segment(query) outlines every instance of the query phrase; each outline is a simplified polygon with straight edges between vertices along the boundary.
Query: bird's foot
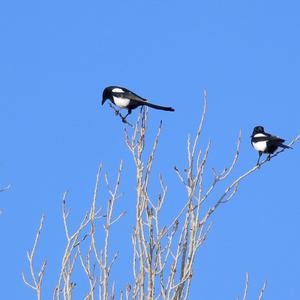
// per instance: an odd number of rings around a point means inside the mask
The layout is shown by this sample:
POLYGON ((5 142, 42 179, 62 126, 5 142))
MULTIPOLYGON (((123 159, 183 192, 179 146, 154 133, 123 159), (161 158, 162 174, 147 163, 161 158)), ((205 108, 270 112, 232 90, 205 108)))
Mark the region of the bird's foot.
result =
POLYGON ((120 111, 118 110, 110 103, 109 106, 113 109, 116 116, 120 115, 120 111))
POLYGON ((270 161, 271 157, 270 153, 267 158, 267 161, 270 161))
POLYGON ((133 125, 126 120, 126 118, 128 115, 125 116, 125 117, 121 114, 119 110, 117 110, 111 103, 110 106, 114 111, 115 115, 120 117, 123 123, 127 124, 131 127, 133 127, 133 125))
POLYGON ((125 115, 125 117, 120 114, 119 115, 123 123, 129 125, 131 127, 133 127, 133 125, 126 120, 127 115, 126 117, 125 115))
POLYGON ((260 156, 258 160, 257 159, 257 164, 256 164, 258 167, 259 169, 261 165, 260 162, 260 156))

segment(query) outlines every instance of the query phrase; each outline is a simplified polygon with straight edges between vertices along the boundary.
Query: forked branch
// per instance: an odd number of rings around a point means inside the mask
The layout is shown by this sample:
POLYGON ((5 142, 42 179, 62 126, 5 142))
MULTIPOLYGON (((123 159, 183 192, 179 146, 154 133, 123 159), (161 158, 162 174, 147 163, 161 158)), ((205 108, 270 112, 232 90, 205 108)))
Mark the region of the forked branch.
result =
POLYGON ((22 271, 22 278, 24 283, 32 289, 35 290, 37 298, 39 300, 41 299, 41 291, 42 283, 47 263, 46 259, 43 262, 38 273, 36 275, 36 271, 34 269, 33 265, 34 261, 34 257, 36 253, 36 250, 40 235, 43 225, 45 218, 44 214, 43 216, 42 214, 39 227, 37 231, 32 249, 27 252, 27 257, 29 264, 30 273, 32 281, 32 283, 29 282, 26 277, 24 273, 22 271))

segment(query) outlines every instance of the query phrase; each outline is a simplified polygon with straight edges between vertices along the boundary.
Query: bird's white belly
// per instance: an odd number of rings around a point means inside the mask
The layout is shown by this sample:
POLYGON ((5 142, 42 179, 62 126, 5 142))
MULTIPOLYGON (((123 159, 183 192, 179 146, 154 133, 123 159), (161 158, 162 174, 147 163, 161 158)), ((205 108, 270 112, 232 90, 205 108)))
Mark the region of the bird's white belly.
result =
POLYGON ((265 141, 258 141, 260 142, 252 143, 252 144, 255 149, 255 150, 263 152, 266 150, 267 146, 267 142, 265 141))
POLYGON ((113 99, 115 104, 121 108, 125 108, 129 105, 130 101, 129 99, 117 97, 114 96, 113 99))

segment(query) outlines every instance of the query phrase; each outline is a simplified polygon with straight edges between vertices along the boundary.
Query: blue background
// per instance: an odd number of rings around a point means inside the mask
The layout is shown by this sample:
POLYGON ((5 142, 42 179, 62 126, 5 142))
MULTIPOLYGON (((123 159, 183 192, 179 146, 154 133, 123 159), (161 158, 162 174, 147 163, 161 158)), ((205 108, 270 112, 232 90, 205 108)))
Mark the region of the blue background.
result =
MULTIPOLYGON (((28 270, 26 251, 31 247, 41 214, 47 215, 36 258, 37 267, 44 257, 48 262, 43 289, 45 299, 50 299, 57 277, 65 242, 60 208, 63 191, 69 190, 68 204, 72 209, 71 226, 77 224, 90 204, 98 165, 103 160, 105 172, 114 180, 120 159, 125 160, 121 190, 125 195, 119 200, 117 211, 126 210, 127 214, 113 230, 113 250, 120 249, 120 256, 113 273, 118 289, 125 287, 128 276, 119 270, 126 270, 132 251, 129 237, 133 223, 135 201, 133 164, 123 139, 123 126, 107 105, 101 106, 100 101, 103 88, 108 85, 122 85, 159 104, 176 107, 175 114, 150 110, 149 144, 161 119, 163 119, 163 129, 152 178, 157 186, 157 173, 163 172, 169 192, 167 206, 177 208, 184 202, 184 191, 173 170, 174 164, 183 169, 186 165, 186 137, 189 132, 194 133, 201 115, 203 90, 208 89, 208 112, 201 143, 204 148, 210 138, 213 146, 208 165, 220 170, 231 162, 239 129, 243 129, 240 159, 234 174, 228 183, 256 163, 257 155, 250 145, 249 137, 255 125, 264 125, 266 130, 290 140, 300 132, 299 119, 300 22, 298 1, 180 1, 176 0, 154 1, 52 1, 7 1, 0 4, 1 47, 0 54, 0 126, 1 130, 0 185, 11 184, 11 190, 0 195, 3 212, 0 218, 1 244, 0 259, 1 299, 34 299, 33 292, 24 285, 20 273, 28 270)), ((249 272, 249 299, 256 299, 264 280, 269 280, 264 299, 296 299, 299 295, 300 262, 299 145, 294 150, 285 152, 243 182, 234 200, 220 207, 214 217, 214 225, 204 246, 200 250, 194 269, 191 299, 234 299, 243 292, 245 272, 249 272)), ((83 299, 79 276, 74 294, 75 299, 83 299)), ((170 209, 164 212, 172 216, 177 211, 170 209)), ((134 121, 138 114, 134 111, 129 120, 134 121)), ((207 172, 207 181, 211 180, 211 173, 207 172)))

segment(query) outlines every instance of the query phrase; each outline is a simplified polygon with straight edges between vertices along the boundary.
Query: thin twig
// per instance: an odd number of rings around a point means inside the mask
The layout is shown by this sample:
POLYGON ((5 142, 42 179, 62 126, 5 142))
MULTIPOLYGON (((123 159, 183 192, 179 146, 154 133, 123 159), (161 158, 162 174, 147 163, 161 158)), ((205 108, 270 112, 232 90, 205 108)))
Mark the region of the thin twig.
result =
POLYGON ((45 219, 45 215, 42 215, 37 233, 36 234, 33 246, 31 250, 27 252, 27 256, 29 263, 30 272, 33 283, 29 283, 29 282, 26 278, 24 273, 22 271, 22 278, 25 284, 36 291, 37 297, 38 300, 42 299, 41 298, 41 291, 42 283, 47 263, 47 260, 43 261, 41 268, 37 275, 34 269, 33 262, 40 235, 43 225, 45 219))
POLYGON ((246 272, 245 286, 243 296, 243 300, 246 300, 247 296, 248 286, 249 279, 248 274, 248 272, 246 272))
POLYGON ((10 189, 11 185, 10 184, 0 189, 0 192, 2 192, 6 191, 10 189))
POLYGON ((258 300, 262 300, 263 296, 265 290, 267 285, 267 281, 265 281, 260 291, 260 293, 258 299, 258 300))

